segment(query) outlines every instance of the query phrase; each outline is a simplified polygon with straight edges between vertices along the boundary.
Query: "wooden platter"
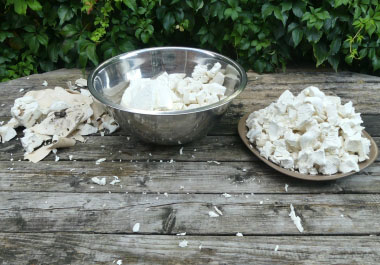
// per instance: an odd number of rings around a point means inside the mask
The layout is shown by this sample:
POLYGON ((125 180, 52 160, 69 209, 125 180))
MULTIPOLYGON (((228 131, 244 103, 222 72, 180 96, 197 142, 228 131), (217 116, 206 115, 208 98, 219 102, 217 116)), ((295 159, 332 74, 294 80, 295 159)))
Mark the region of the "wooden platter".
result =
MULTIPOLYGON (((283 168, 276 164, 268 160, 261 156, 259 152, 246 136, 248 131, 248 127, 246 125, 246 121, 250 113, 248 113, 241 118, 238 124, 238 129, 239 135, 242 140, 249 150, 261 160, 269 166, 278 171, 288 176, 300 179, 316 181, 320 181, 333 180, 345 177, 356 173, 358 172, 339 173, 331 175, 327 175, 317 174, 319 175, 302 174, 296 171, 293 171, 283 168)), ((358 164, 361 171, 362 170, 367 167, 371 165, 376 159, 378 155, 378 148, 375 142, 371 136, 367 132, 363 130, 363 136, 370 140, 371 144, 370 148, 369 159, 368 159, 358 164)))

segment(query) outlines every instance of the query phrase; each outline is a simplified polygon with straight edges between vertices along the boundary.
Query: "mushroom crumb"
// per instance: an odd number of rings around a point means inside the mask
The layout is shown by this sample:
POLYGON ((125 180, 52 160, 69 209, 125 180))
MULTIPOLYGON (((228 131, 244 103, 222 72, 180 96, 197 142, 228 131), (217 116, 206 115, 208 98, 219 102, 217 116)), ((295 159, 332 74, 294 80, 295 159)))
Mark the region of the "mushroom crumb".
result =
POLYGON ((119 178, 117 177, 119 176, 113 176, 114 179, 110 182, 110 185, 115 185, 115 184, 120 182, 119 178))
MULTIPOLYGON (((103 105, 95 100, 87 89, 82 89, 79 91, 72 89, 65 89, 61 87, 56 87, 53 89, 46 89, 35 91, 29 91, 22 97, 16 99, 11 110, 12 119, 5 125, 0 127, 0 138, 2 142, 8 141, 15 137, 17 131, 13 130, 19 127, 24 127, 24 136, 20 138, 22 145, 26 152, 23 157, 35 163, 49 155, 52 149, 68 147, 75 145, 76 141, 86 142, 85 136, 99 132, 103 135, 106 131, 110 133, 114 132, 119 126, 112 116, 103 105)), ((76 85, 83 87, 87 85, 84 79, 76 81, 76 85)), ((46 79, 44 80, 43 86, 48 86, 46 79)))
POLYGON ((133 229, 132 229, 134 233, 135 233, 139 232, 140 228, 140 223, 136 223, 133 227, 133 229))
POLYGON ((207 163, 214 163, 218 165, 222 164, 221 163, 217 161, 207 161, 207 163))
POLYGON ((219 215, 213 211, 209 211, 208 213, 209 217, 214 218, 219 217, 219 215))
POLYGON ((101 178, 101 179, 97 177, 94 177, 90 179, 92 180, 92 181, 97 184, 102 186, 106 185, 106 179, 105 177, 101 178))
POLYGON ((95 164, 98 165, 103 162, 106 161, 106 158, 101 158, 97 160, 96 160, 95 164))
POLYGON ((215 210, 221 217, 223 214, 220 209, 218 209, 215 205, 214 208, 215 210))
POLYGON ((304 230, 304 229, 301 223, 301 218, 298 216, 296 216, 293 205, 291 204, 290 203, 290 208, 291 210, 289 214, 289 215, 299 231, 300 232, 302 233, 304 230))
POLYGON ((183 248, 188 246, 188 241, 186 240, 184 240, 179 243, 179 247, 183 248))

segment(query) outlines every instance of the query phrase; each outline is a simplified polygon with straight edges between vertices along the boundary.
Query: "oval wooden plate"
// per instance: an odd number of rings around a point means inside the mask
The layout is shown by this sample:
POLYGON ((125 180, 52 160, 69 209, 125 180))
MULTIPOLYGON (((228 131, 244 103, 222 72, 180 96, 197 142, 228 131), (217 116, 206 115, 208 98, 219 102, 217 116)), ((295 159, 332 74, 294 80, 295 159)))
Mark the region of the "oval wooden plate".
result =
MULTIPOLYGON (((248 131, 248 127, 246 125, 246 121, 249 115, 249 113, 241 118, 238 125, 238 131, 241 138, 244 143, 250 150, 254 154, 261 160, 268 165, 274 169, 282 173, 295 178, 307 180, 318 181, 334 180, 348 176, 358 172, 339 173, 331 175, 320 175, 322 174, 315 175, 303 174, 283 168, 261 156, 259 152, 252 143, 251 144, 246 136, 248 131)), ((371 136, 367 132, 363 131, 363 136, 370 140, 371 144, 370 149, 369 159, 368 159, 360 163, 359 164, 360 171, 373 163, 376 159, 378 155, 378 148, 375 142, 371 136)))

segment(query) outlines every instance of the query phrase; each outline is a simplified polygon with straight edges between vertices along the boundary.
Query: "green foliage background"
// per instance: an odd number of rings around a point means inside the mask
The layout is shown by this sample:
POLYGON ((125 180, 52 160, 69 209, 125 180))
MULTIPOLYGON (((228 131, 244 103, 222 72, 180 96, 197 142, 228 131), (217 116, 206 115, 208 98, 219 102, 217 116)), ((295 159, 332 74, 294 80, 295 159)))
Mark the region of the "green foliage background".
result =
POLYGON ((54 0, 0 0, 0 82, 39 72, 48 71, 63 67, 92 67, 102 61, 118 54, 145 47, 172 45, 199 47, 216 51, 236 59, 247 68, 260 72, 270 72, 292 61, 315 61, 316 65, 329 64, 336 70, 343 65, 349 65, 351 69, 378 75, 380 67, 380 8, 377 0, 325 0, 321 1, 297 0, 264 0, 127 0, 84 0, 80 1, 54 0))

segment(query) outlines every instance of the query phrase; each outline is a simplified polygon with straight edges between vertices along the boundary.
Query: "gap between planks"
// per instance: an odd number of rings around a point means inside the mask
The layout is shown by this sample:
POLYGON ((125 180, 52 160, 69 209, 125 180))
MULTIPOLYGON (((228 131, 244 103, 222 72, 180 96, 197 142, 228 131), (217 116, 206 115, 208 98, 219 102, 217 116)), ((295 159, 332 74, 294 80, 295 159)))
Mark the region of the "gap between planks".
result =
MULTIPOLYGON (((102 232, 72 231, 65 230, 65 231, 58 230, 56 231, 41 231, 37 234, 55 234, 57 233, 71 235, 89 235, 130 236, 140 237, 149 236, 163 236, 172 237, 180 239, 184 239, 194 237, 226 237, 237 238, 236 233, 227 233, 223 234, 211 233, 186 233, 186 235, 168 234, 157 233, 135 232, 102 232)), ((300 233, 296 234, 292 233, 269 233, 265 234, 245 233, 244 232, 243 237, 275 237, 302 237, 306 238, 321 237, 380 237, 380 233, 376 232, 374 233, 335 233, 306 234, 300 233)), ((36 232, 22 231, 17 231, 11 232, 5 231, 1 231, 0 234, 36 234, 36 232)))

